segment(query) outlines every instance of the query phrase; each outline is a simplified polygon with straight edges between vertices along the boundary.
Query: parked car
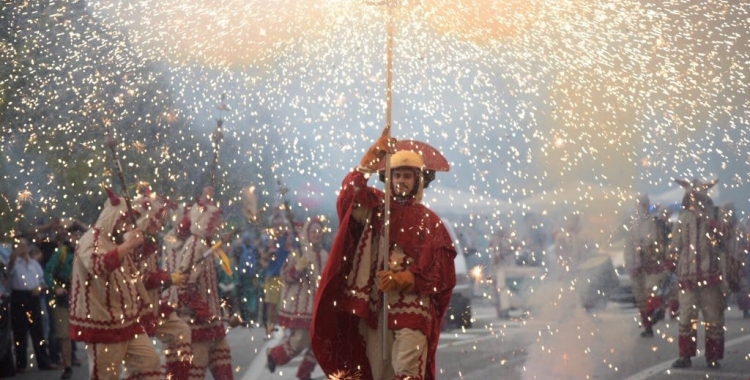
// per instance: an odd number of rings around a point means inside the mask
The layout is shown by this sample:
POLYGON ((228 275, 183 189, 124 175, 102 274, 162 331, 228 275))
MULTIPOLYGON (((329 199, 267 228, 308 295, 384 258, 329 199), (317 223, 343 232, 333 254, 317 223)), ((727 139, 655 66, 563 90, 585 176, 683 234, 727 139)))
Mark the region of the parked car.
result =
POLYGON ((444 328, 472 328, 472 316, 471 301, 473 294, 473 288, 463 246, 459 242, 458 237, 452 224, 446 220, 442 220, 449 233, 456 249, 457 254, 454 263, 456 274, 456 284, 443 324, 444 328))
POLYGON ((630 304, 635 305, 635 299, 632 287, 632 280, 626 270, 624 263, 624 250, 620 249, 616 249, 614 250, 603 250, 602 253, 609 255, 612 261, 618 281, 618 285, 614 290, 610 292, 609 300, 616 303, 625 304, 630 304))

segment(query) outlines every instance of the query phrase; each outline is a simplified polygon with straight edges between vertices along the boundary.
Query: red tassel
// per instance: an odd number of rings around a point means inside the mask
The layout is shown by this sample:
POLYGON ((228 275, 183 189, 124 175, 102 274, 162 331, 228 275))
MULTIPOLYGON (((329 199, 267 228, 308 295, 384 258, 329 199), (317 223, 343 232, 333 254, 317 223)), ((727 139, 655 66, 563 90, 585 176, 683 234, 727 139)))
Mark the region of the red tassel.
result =
POLYGON ((188 216, 184 215, 177 227, 176 232, 179 236, 189 236, 190 234, 190 230, 191 222, 188 216))
POLYGON ((107 193, 109 199, 112 206, 118 206, 120 202, 120 199, 111 188, 107 187, 105 189, 107 193))

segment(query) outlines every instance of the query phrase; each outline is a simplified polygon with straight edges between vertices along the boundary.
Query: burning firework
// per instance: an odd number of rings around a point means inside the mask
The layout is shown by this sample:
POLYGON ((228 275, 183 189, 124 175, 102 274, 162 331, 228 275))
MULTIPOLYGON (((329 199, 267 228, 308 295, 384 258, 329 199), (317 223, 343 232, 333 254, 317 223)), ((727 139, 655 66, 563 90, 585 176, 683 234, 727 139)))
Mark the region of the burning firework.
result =
POLYGON ((20 206, 21 204, 33 201, 33 197, 31 191, 27 189, 20 191, 17 198, 17 202, 20 206))
POLYGON ((361 374, 358 372, 351 372, 347 370, 340 370, 335 372, 328 377, 329 380, 361 380, 362 378, 361 374))

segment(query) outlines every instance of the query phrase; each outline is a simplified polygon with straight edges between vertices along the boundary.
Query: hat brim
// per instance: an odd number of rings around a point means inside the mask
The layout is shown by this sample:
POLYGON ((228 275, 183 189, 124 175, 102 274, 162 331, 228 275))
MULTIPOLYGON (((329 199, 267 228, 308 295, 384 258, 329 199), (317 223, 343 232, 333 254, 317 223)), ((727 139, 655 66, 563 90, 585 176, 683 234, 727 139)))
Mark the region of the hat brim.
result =
MULTIPOLYGON (((447 160, 437 149, 426 143, 415 140, 399 140, 396 144, 396 151, 409 150, 417 153, 421 155, 424 161, 425 169, 432 171, 437 171, 448 172, 450 169, 450 165, 447 160)), ((381 171, 385 170, 385 160, 382 160, 377 170, 381 171)))

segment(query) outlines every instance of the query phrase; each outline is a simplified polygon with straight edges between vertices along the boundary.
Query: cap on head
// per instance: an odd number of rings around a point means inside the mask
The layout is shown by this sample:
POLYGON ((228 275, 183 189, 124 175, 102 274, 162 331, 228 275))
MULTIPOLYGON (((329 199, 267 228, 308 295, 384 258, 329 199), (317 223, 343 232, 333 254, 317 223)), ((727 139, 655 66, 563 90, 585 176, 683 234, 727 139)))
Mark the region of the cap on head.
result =
POLYGON ((114 206, 118 206, 120 202, 120 199, 114 191, 114 190, 108 187, 105 187, 106 192, 111 205, 114 206))
MULTIPOLYGON (((409 197, 413 196, 417 203, 421 202, 424 190, 434 178, 434 171, 427 170, 423 157, 419 153, 409 150, 400 150, 390 156, 390 162, 391 170, 404 169, 408 168, 414 170, 416 178, 415 187, 409 197)), ((379 173, 379 178, 381 182, 385 182, 385 171, 382 169, 379 173)))
POLYGON ((424 168, 424 161, 421 155, 415 152, 408 150, 402 150, 393 154, 390 159, 391 169, 406 167, 416 168, 420 170, 424 168))

